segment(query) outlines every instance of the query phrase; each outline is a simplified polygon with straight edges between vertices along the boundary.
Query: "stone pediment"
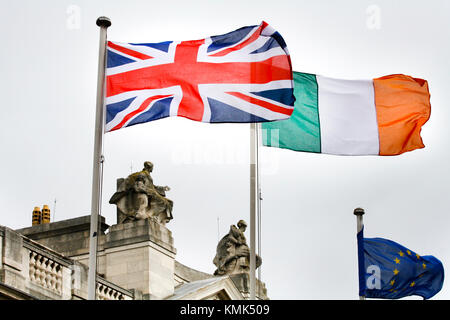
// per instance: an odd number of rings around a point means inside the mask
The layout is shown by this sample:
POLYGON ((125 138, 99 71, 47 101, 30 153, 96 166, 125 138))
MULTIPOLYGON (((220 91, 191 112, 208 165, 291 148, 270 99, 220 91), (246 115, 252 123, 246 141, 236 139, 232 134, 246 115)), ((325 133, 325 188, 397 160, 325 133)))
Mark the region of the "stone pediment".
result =
POLYGON ((182 284, 175 288, 173 295, 167 298, 167 300, 243 300, 244 298, 231 279, 227 275, 222 277, 214 277, 182 284))

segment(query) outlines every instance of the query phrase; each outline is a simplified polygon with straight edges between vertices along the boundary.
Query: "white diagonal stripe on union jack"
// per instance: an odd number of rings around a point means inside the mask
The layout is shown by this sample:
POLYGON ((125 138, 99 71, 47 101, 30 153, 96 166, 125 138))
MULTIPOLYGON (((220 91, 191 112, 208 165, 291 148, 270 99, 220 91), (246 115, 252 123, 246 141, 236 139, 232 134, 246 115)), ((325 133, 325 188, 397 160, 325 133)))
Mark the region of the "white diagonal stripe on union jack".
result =
POLYGON ((113 131, 121 128, 170 116, 182 116, 193 120, 207 122, 261 122, 285 119, 289 118, 293 110, 294 101, 291 64, 286 45, 280 34, 264 22, 257 26, 244 27, 229 33, 200 40, 189 41, 135 44, 128 43, 108 42, 106 106, 106 131, 113 131))

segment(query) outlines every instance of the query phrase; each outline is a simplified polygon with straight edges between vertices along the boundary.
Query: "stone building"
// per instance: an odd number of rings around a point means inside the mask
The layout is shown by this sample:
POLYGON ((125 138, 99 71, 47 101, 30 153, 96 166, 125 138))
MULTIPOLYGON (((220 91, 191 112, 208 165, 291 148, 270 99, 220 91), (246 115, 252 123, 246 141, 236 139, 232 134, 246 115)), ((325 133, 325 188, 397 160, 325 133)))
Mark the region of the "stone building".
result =
MULTIPOLYGON (((246 223, 242 219, 237 226, 231 226, 230 231, 218 244, 216 256, 213 261, 218 268, 214 274, 207 274, 184 265, 176 261, 176 251, 171 231, 165 226, 173 217, 172 212, 173 202, 166 198, 165 192, 171 189, 166 186, 155 186, 150 174, 153 169, 153 163, 146 161, 143 170, 117 180, 117 191, 109 202, 117 206, 117 224, 109 226, 105 222, 104 218, 100 216, 97 253, 97 275, 96 298, 103 300, 180 300, 184 299, 195 300, 209 299, 230 300, 249 299, 249 251, 244 234, 246 223)), ((87 299, 90 231, 90 215, 72 219, 50 223, 50 211, 47 205, 41 218, 38 206, 33 211, 32 227, 14 230, 0 225, 0 299, 87 299)), ((257 280, 256 295, 258 299, 267 299, 265 285, 257 280)), ((261 265, 261 258, 257 257, 257 265, 261 265)))
MULTIPOLYGON (((249 273, 216 276, 193 269, 176 261, 176 251, 171 231, 164 226, 150 219, 139 220, 108 226, 102 217, 101 222, 101 232, 98 239, 97 300, 147 300, 158 299, 177 300, 181 299, 198 300, 205 299, 240 300, 249 298, 249 273)), ((34 226, 17 230, 0 226, 0 299, 54 299, 58 300, 87 299, 87 286, 89 247, 90 215, 77 218, 34 226)), ((257 295, 259 299, 267 299, 265 286, 258 282, 257 295)))

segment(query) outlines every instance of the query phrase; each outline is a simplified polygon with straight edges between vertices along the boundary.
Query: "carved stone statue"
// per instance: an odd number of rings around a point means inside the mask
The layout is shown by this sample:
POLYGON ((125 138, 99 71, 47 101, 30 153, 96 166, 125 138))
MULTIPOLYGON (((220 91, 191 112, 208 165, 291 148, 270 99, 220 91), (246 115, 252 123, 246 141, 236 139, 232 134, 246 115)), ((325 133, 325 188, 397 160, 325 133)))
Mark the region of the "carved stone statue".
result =
POLYGON ((109 203, 117 205, 118 211, 118 223, 122 223, 140 219, 152 219, 164 225, 173 218, 172 213, 173 201, 166 198, 165 192, 171 189, 166 186, 154 186, 152 178, 150 174, 153 169, 153 164, 147 160, 142 171, 130 174, 126 179, 119 179, 118 182, 117 192, 110 198, 109 203))
MULTIPOLYGON (((246 242, 246 239, 244 235, 247 225, 244 220, 240 220, 237 224, 237 228, 235 225, 231 225, 230 228, 229 233, 222 238, 218 243, 216 255, 213 261, 214 264, 217 268, 213 275, 228 275, 242 273, 248 273, 250 270, 250 250, 246 242)), ((256 254, 256 269, 262 264, 262 259, 256 254)))

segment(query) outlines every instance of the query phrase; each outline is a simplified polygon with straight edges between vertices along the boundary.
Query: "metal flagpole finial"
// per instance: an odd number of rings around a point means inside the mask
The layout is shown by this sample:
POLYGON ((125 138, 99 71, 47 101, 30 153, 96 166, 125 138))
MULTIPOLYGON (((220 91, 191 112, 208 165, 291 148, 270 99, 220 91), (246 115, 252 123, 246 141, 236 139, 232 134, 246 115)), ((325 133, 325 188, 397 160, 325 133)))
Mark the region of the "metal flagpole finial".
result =
POLYGON ((108 17, 102 16, 98 18, 96 22, 96 25, 100 27, 104 27, 109 28, 107 27, 111 26, 111 21, 108 17))
POLYGON ((365 214, 365 212, 363 208, 355 208, 353 213, 355 214, 353 215, 360 216, 361 216, 365 214))

